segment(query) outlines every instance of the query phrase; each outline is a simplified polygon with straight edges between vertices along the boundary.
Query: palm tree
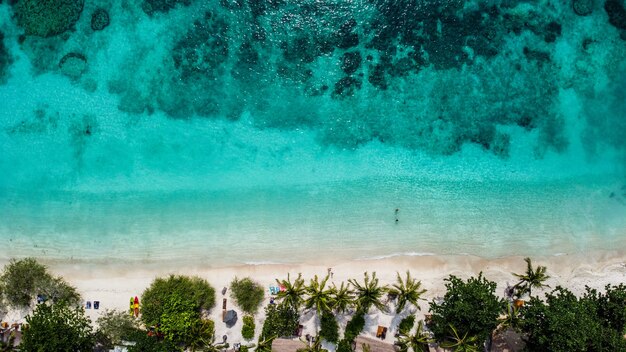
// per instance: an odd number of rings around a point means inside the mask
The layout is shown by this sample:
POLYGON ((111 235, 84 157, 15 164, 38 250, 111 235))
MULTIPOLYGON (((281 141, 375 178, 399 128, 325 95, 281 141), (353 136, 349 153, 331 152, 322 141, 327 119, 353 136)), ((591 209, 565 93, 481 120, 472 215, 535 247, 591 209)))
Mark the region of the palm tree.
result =
POLYGON ((503 331, 509 328, 518 329, 522 318, 521 317, 518 307, 510 303, 509 303, 506 314, 499 319, 500 323, 496 331, 503 331))
POLYGON ((258 343, 255 345, 253 344, 247 347, 251 348, 255 348, 254 349, 255 352, 270 352, 272 351, 272 347, 273 341, 278 337, 276 336, 272 336, 268 338, 264 338, 263 340, 259 339, 258 343))
POLYGON ((417 328, 415 334, 400 335, 395 345, 398 346, 399 352, 408 352, 410 347, 414 352, 428 352, 430 343, 434 342, 429 333, 424 330, 424 324, 422 320, 419 320, 417 328))
POLYGON ((315 275, 313 279, 310 280, 310 285, 305 288, 305 293, 309 296, 305 301, 305 308, 310 309, 315 308, 318 315, 326 312, 330 312, 331 308, 332 300, 332 289, 326 289, 326 284, 329 278, 328 274, 320 283, 317 275, 315 275))
POLYGON ((227 350, 229 348, 229 344, 228 343, 224 341, 224 342, 215 343, 215 336, 213 336, 210 341, 206 345, 201 348, 201 351, 208 352, 219 352, 227 350))
POLYGON ((329 351, 323 348, 322 347, 322 343, 321 345, 322 339, 318 336, 314 337, 312 342, 306 341, 301 339, 301 340, 305 345, 305 347, 297 350, 297 352, 327 352, 329 351))
POLYGON ((364 281, 363 285, 353 279, 348 280, 355 289, 356 298, 355 301, 358 309, 362 310, 363 312, 367 313, 370 309, 373 306, 383 312, 387 312, 387 307, 381 300, 382 296, 387 292, 387 288, 384 286, 379 286, 379 281, 376 277, 376 273, 373 272, 371 279, 366 271, 364 274, 364 281))
POLYGON ((425 289, 421 289, 421 281, 418 281, 412 278, 408 270, 406 273, 406 280, 403 280, 399 273, 397 273, 397 281, 389 291, 390 294, 396 296, 398 301, 396 309, 396 314, 400 314, 405 307, 407 303, 411 303, 419 309, 421 309, 418 304, 418 302, 426 291, 425 289))
POLYGON ((208 346, 214 345, 215 338, 215 334, 214 330, 208 320, 202 320, 196 323, 191 329, 191 335, 195 337, 188 348, 192 351, 200 351, 204 350, 208 346))
POLYGON ((288 274, 287 280, 281 280, 276 279, 277 284, 281 286, 281 290, 277 294, 277 299, 281 300, 281 304, 291 307, 297 312, 304 299, 303 298, 305 292, 304 281, 301 274, 299 274, 295 281, 292 283, 288 274))
POLYGON ((527 268, 525 274, 512 274, 521 280, 513 287, 516 289, 518 298, 522 296, 526 293, 528 293, 529 297, 532 297, 532 289, 535 288, 550 287, 543 283, 551 277, 545 274, 547 269, 545 266, 539 266, 534 270, 532 266, 531 259, 527 257, 523 259, 527 264, 527 268))
POLYGON ((467 332, 461 337, 458 333, 454 326, 450 324, 451 332, 450 341, 444 342, 440 346, 452 350, 456 352, 479 352, 480 350, 478 346, 479 344, 477 336, 468 336, 467 332))
POLYGON ((337 313, 344 313, 352 306, 354 302, 353 294, 349 287, 349 283, 347 286, 343 281, 338 288, 335 284, 332 289, 332 294, 330 307, 337 313))

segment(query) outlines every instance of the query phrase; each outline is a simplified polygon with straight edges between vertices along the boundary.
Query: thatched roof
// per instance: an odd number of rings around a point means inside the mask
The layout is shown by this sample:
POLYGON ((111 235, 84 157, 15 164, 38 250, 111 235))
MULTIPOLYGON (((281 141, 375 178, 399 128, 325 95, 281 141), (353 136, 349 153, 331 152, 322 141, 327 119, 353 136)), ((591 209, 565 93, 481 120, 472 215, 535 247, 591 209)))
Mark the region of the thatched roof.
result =
POLYGON ((358 336, 356 340, 357 345, 356 348, 356 352, 363 352, 363 344, 369 345, 371 352, 397 352, 392 344, 384 342, 381 340, 362 336, 358 336))
POLYGON ((298 339, 288 339, 278 338, 273 341, 272 346, 272 352, 294 352, 298 349, 304 348, 306 346, 298 339))
MULTIPOLYGON (((362 347, 364 343, 370 346, 370 352, 396 352, 393 345, 389 343, 384 342, 378 339, 368 338, 370 337, 359 336, 356 340, 357 344, 356 348, 356 352, 362 352, 363 348, 362 347)), ((272 352, 294 352, 305 347, 304 343, 298 339, 274 339, 272 346, 272 352)))

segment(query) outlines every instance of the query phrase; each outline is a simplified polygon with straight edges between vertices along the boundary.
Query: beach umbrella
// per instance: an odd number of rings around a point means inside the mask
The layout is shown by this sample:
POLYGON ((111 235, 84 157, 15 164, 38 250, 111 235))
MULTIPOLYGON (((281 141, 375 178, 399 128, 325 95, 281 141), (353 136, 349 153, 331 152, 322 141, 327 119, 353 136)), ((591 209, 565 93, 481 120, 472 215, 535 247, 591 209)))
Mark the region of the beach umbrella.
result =
POLYGON ((236 311, 232 310, 228 310, 224 318, 224 321, 228 327, 232 326, 236 323, 237 319, 237 315, 236 311))

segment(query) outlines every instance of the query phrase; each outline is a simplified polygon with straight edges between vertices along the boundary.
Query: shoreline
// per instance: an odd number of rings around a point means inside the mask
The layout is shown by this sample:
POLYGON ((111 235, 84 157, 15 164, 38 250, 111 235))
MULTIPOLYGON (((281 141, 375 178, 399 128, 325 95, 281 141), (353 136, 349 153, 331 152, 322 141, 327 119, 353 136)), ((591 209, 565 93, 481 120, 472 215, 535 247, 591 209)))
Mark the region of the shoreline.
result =
MULTIPOLYGON (((525 266, 522 256, 510 256, 493 259, 487 259, 475 256, 448 256, 430 255, 426 256, 402 256, 382 259, 337 261, 322 263, 238 265, 234 266, 210 267, 200 262, 193 265, 183 264, 176 266, 161 265, 157 262, 140 264, 134 262, 129 268, 127 263, 83 263, 41 259, 53 274, 61 276, 78 290, 85 301, 100 301, 100 310, 89 309, 85 311, 94 323, 101 313, 108 309, 128 310, 128 297, 140 296, 155 278, 172 274, 198 276, 207 280, 216 289, 216 307, 211 310, 209 318, 215 321, 217 336, 227 335, 230 342, 244 342, 241 338, 241 311, 232 303, 228 292, 222 297, 222 287, 228 287, 233 278, 251 277, 267 290, 264 303, 255 316, 257 337, 260 332, 264 317, 263 308, 269 301, 268 285, 275 285, 275 278, 284 279, 288 273, 293 277, 301 272, 306 284, 314 275, 325 276, 330 266, 334 275, 328 284, 338 284, 351 278, 361 282, 364 272, 375 272, 381 284, 393 284, 398 271, 402 276, 407 269, 414 278, 422 282, 422 287, 427 290, 420 310, 411 310, 419 321, 428 311, 428 302, 445 294, 445 278, 452 274, 464 279, 482 272, 486 278, 497 283, 496 295, 503 297, 507 284, 514 284, 516 280, 512 274, 524 272, 525 266), (228 309, 235 309, 239 315, 238 322, 230 329, 221 322, 221 311, 218 303, 223 298, 228 298, 228 309)), ((559 285, 567 288, 579 297, 584 291, 586 285, 603 291, 607 284, 615 285, 626 282, 626 251, 597 251, 587 253, 532 257, 533 266, 541 265, 547 267, 550 288, 535 292, 539 297, 559 285)), ((364 335, 375 336, 377 325, 389 326, 392 331, 399 320, 396 315, 377 312, 368 316, 364 335)), ((312 314, 303 314, 301 320, 305 327, 304 333, 315 334, 316 321, 312 314)), ((27 313, 12 311, 4 320, 21 321, 27 313)), ((9 261, 2 257, 0 264, 4 265, 9 261)), ((392 344, 393 338, 386 341, 392 344)))

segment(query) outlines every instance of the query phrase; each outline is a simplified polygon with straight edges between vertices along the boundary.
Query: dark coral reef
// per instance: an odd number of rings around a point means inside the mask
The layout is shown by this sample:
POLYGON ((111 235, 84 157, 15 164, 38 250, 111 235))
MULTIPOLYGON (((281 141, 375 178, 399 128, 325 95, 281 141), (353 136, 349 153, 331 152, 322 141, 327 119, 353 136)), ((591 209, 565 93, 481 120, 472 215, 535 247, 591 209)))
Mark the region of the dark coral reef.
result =
POLYGON ((26 35, 31 35, 43 37, 48 37, 60 34, 73 28, 74 24, 78 21, 83 10, 84 0, 18 0, 13 3, 15 15, 18 23, 25 31, 26 35))

